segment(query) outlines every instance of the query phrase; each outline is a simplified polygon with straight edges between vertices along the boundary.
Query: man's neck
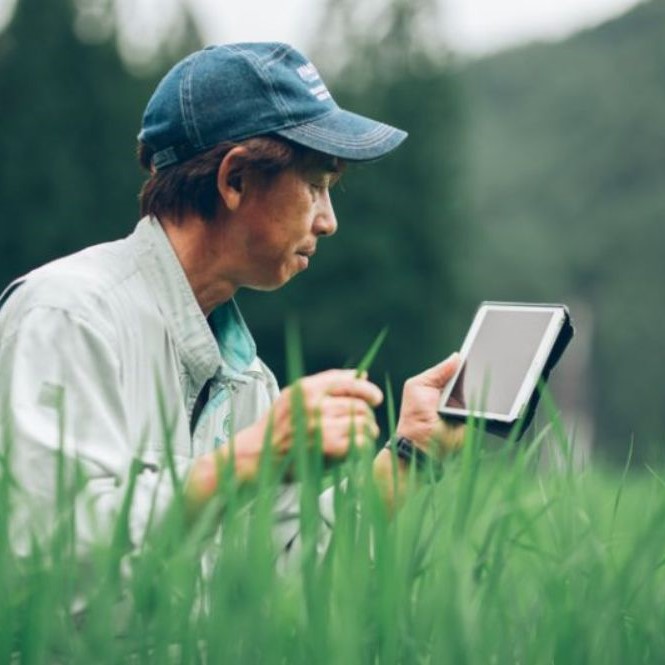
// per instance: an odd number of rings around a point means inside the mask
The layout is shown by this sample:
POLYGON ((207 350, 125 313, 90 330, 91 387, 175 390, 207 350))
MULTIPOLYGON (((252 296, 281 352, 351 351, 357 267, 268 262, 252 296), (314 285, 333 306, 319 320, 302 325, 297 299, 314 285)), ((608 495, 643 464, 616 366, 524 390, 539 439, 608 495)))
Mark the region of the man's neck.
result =
POLYGON ((197 301, 206 318, 214 308, 232 298, 238 287, 229 279, 225 279, 219 249, 222 245, 216 237, 215 227, 196 216, 186 216, 176 223, 167 219, 160 220, 167 236, 183 269, 197 301))

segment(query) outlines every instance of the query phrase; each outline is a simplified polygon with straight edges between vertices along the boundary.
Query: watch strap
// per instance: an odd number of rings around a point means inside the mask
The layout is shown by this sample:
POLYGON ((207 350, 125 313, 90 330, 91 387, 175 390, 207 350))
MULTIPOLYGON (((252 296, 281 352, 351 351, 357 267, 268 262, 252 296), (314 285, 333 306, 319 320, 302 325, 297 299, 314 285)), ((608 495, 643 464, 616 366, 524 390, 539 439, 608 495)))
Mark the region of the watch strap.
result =
POLYGON ((409 439, 402 436, 396 435, 387 443, 386 447, 394 450, 397 457, 409 464, 414 464, 419 471, 431 468, 433 461, 432 457, 418 447, 409 439))

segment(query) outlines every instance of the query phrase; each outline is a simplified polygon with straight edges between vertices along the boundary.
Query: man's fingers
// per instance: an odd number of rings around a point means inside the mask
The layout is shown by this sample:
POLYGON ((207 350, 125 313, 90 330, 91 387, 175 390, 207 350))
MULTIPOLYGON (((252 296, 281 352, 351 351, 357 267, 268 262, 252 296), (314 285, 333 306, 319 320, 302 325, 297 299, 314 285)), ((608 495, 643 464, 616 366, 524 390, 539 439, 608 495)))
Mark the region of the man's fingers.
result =
POLYGON ((357 398, 362 400, 373 406, 379 405, 383 400, 383 393, 376 385, 364 379, 358 378, 355 377, 342 379, 331 383, 326 390, 326 394, 337 397, 346 397, 357 398))
POLYGON ((272 409, 273 445, 284 455, 291 446, 295 435, 296 415, 299 409, 304 409, 307 435, 312 435, 320 431, 323 438, 323 455, 338 459, 347 456, 352 439, 360 447, 370 439, 378 437, 379 431, 372 408, 382 402, 383 394, 379 388, 362 376, 358 376, 355 369, 344 370, 331 370, 303 378, 294 386, 284 389, 272 409), (302 402, 295 399, 299 391, 302 395, 302 402))
POLYGON ((356 370, 351 369, 347 370, 330 370, 304 378, 301 383, 307 397, 312 399, 312 402, 316 402, 318 396, 322 397, 328 394, 338 396, 356 397, 365 401, 374 406, 380 404, 383 399, 382 391, 374 384, 362 377, 357 377, 356 370))
POLYGON ((325 457, 335 459, 343 459, 350 451, 352 446, 361 447, 376 439, 379 434, 379 429, 375 422, 367 422, 361 425, 357 422, 352 423, 342 419, 338 419, 329 422, 322 432, 323 436, 323 453, 325 457))
POLYGON ((350 369, 332 369, 305 377, 300 382, 313 390, 325 391, 326 387, 336 382, 352 379, 356 378, 356 370, 350 369))
POLYGON ((323 452, 326 457, 334 459, 341 459, 347 455, 352 445, 363 446, 379 437, 379 429, 375 419, 373 409, 364 399, 327 395, 321 404, 320 417, 318 421, 323 437, 323 452))
POLYGON ((327 396, 322 404, 318 417, 312 424, 315 428, 320 426, 325 431, 332 427, 346 431, 355 430, 356 433, 365 433, 368 427, 370 433, 378 435, 378 430, 373 409, 364 400, 356 398, 338 397, 327 396))
POLYGON ((372 407, 363 399, 357 398, 341 397, 328 395, 323 398, 319 408, 319 411, 323 418, 330 417, 345 417, 350 415, 374 418, 372 407))
POLYGON ((412 379, 414 383, 442 390, 454 375, 458 368, 460 363, 460 355, 456 351, 443 361, 418 375, 412 379))

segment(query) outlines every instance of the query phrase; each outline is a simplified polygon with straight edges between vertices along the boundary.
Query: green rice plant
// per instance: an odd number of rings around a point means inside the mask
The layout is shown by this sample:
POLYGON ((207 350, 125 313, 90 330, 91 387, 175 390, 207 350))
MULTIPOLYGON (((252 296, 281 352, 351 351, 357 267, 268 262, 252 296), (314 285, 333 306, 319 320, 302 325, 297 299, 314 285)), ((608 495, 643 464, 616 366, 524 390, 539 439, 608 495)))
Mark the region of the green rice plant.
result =
MULTIPOLYGON (((110 533, 82 550, 76 539, 76 506, 85 486, 80 471, 59 452, 53 530, 33 536, 26 551, 15 551, 13 517, 24 496, 12 471, 13 443, 10 428, 3 426, 0 462, 0 664, 74 663, 235 663, 373 663, 495 663, 614 664, 662 662, 665 646, 665 540, 661 534, 665 516, 665 470, 631 468, 629 452, 623 471, 592 464, 577 470, 570 459, 570 447, 552 401, 545 396, 541 408, 549 422, 523 442, 489 440, 480 424, 467 427, 464 449, 445 461, 442 480, 428 483, 412 474, 409 499, 397 514, 390 517, 372 480, 373 446, 355 446, 344 464, 324 466, 318 438, 307 434, 297 388, 294 392, 296 442, 289 463, 300 489, 300 533, 288 557, 273 543, 274 504, 283 489, 284 466, 275 466, 265 454, 255 485, 241 488, 227 465, 219 493, 192 524, 177 497, 167 514, 155 517, 142 543, 130 542, 129 518, 138 466, 130 473, 123 502, 110 533), (321 518, 317 498, 326 489, 334 493, 336 522, 330 530, 321 518), (541 450, 563 450, 566 463, 549 469, 539 466, 541 450)), ((304 370, 292 337, 289 365, 294 382, 304 370)), ((388 418, 394 430, 395 409, 390 382, 386 380, 388 418)), ((176 498, 183 490, 172 466, 176 498)))

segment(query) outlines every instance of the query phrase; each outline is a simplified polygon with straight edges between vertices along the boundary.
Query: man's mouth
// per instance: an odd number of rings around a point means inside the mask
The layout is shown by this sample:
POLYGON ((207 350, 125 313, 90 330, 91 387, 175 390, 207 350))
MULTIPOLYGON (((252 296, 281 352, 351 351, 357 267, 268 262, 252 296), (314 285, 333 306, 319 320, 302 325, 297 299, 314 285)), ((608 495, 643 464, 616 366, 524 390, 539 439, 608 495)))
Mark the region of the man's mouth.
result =
POLYGON ((312 248, 307 248, 299 250, 295 254, 300 257, 301 270, 308 268, 310 259, 314 255, 316 251, 316 247, 310 247, 312 248))

